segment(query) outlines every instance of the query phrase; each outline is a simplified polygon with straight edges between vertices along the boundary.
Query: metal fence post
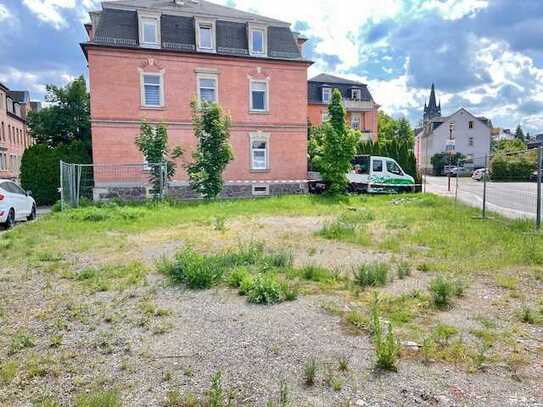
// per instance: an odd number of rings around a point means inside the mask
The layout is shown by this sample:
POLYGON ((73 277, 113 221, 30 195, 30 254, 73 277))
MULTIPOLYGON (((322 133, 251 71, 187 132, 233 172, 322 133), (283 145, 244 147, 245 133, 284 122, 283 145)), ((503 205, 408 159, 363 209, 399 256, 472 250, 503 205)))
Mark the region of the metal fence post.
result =
POLYGON ((540 145, 538 148, 537 157, 538 162, 537 167, 537 206, 536 227, 539 231, 541 227, 541 219, 542 201, 541 203, 542 195, 542 156, 542 152, 543 146, 540 145))
POLYGON ((482 218, 486 220, 486 206, 487 186, 487 178, 489 173, 488 166, 488 155, 485 155, 485 168, 483 178, 484 182, 483 199, 482 218))
POLYGON ((63 189, 64 191, 63 182, 63 161, 61 160, 59 164, 60 174, 60 189, 59 187, 60 193, 60 199, 61 211, 65 210, 64 209, 64 196, 63 189))
POLYGON ((455 205, 457 204, 458 198, 459 180, 460 175, 459 172, 458 174, 460 165, 458 165, 457 170, 456 178, 455 193, 455 205))

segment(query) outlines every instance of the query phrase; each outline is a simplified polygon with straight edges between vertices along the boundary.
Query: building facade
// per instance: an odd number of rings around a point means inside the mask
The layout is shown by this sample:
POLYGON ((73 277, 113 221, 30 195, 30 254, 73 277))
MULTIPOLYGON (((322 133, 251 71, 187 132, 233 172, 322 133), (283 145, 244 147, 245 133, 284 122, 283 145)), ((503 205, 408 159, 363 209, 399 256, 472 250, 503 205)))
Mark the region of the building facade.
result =
POLYGON ((328 118, 328 106, 333 89, 338 89, 342 94, 347 113, 347 122, 353 128, 361 131, 365 140, 370 140, 377 141, 378 137, 378 122, 377 118, 379 106, 374 100, 366 85, 362 83, 325 74, 322 74, 309 80, 308 85, 308 121, 311 125, 318 126, 322 124, 328 118))
POLYGON ((450 116, 441 116, 441 106, 436 104, 435 90, 433 84, 428 105, 425 104, 423 126, 416 131, 415 154, 419 171, 429 174, 433 171, 431 159, 434 155, 448 151, 459 153, 465 156, 468 165, 478 168, 484 167, 485 157, 490 153, 492 124, 488 118, 476 116, 463 107, 450 116))
MULTIPOLYGON (((91 103, 93 158, 94 164, 126 164, 143 163, 144 157, 135 144, 141 120, 167 124, 170 147, 181 146, 185 154, 177 163, 177 171, 169 187, 171 194, 184 198, 196 197, 190 189, 184 166, 190 159, 197 142, 193 134, 190 103, 194 98, 219 103, 232 120, 230 143, 235 157, 224 173, 226 196, 243 196, 305 192, 307 188, 307 69, 311 64, 302 57, 303 39, 292 32, 288 23, 217 5, 206 1, 142 0, 122 0, 113 2, 102 2, 102 11, 90 13, 91 23, 86 25, 89 41, 81 45, 88 60, 91 103)), ((123 190, 123 179, 100 179, 95 177, 95 189, 99 195, 123 190)))
POLYGON ((27 113, 32 109, 28 91, 12 91, 4 85, 0 83, 0 178, 18 181, 19 177, 21 159, 24 152, 32 143, 32 139, 29 134, 26 124, 26 119, 27 113))

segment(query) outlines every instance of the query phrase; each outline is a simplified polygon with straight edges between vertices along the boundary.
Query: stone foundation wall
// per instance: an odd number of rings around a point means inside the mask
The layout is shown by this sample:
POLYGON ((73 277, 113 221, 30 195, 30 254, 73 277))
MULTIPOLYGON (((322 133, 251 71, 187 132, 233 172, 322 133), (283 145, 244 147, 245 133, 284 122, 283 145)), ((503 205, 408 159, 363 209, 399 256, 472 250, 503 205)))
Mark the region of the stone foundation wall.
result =
MULTIPOLYGON (((247 184, 226 184, 219 197, 225 199, 246 198, 285 195, 308 194, 308 185, 304 182, 299 183, 271 183, 267 184, 263 183, 247 184), (253 194, 253 185, 261 187, 268 186, 269 194, 253 194)), ((120 186, 105 186, 94 188, 93 195, 95 201, 102 201, 114 199, 119 199, 125 201, 142 201, 148 199, 151 195, 146 187, 120 186)), ((202 199, 201 195, 193 191, 189 185, 174 185, 168 187, 166 196, 171 199, 180 200, 195 200, 202 199)))

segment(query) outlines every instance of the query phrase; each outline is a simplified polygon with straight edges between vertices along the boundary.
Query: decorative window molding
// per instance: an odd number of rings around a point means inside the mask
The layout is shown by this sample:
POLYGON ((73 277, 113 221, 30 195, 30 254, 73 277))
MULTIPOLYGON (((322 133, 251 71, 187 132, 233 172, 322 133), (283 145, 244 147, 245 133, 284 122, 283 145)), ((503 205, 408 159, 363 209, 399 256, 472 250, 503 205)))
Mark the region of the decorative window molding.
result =
POLYGON ((250 134, 250 167, 252 171, 269 171, 271 167, 270 164, 270 133, 255 132, 250 134))
POLYGON ((260 80, 254 79, 249 79, 249 92, 250 112, 263 113, 269 112, 269 79, 260 80))
POLYGON ((139 31, 139 43, 141 47, 150 48, 161 48, 161 29, 160 22, 161 18, 160 13, 154 13, 138 11, 139 31))
POLYGON ((205 100, 206 101, 219 103, 219 78, 217 74, 209 73, 197 73, 197 92, 198 100, 201 101, 205 100))
POLYGON ((164 89, 164 72, 156 73, 151 73, 140 71, 140 82, 141 106, 145 108, 162 108, 165 106, 164 89))
POLYGON ((362 115, 359 113, 351 113, 351 128, 357 130, 361 130, 362 115))
POLYGON ((201 19, 197 18, 196 21, 196 37, 197 49, 199 52, 203 52, 216 53, 216 24, 215 20, 201 19))
POLYGON ((259 25, 249 24, 249 36, 248 34, 249 42, 249 52, 251 56, 262 57, 267 56, 268 50, 268 31, 266 26, 259 25))
POLYGON ((322 102, 326 104, 329 104, 331 99, 332 93, 332 88, 328 87, 323 87, 322 90, 322 102))

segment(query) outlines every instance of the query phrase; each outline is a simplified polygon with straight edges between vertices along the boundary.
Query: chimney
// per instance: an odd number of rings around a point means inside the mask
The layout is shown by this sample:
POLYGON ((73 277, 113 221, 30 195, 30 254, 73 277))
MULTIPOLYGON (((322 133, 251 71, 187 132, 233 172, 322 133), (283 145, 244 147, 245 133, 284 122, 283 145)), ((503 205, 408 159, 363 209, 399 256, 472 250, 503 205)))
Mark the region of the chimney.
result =
POLYGON ((299 33, 295 32, 296 33, 293 33, 295 37, 296 43, 299 49, 301 54, 303 55, 304 49, 304 45, 308 40, 309 39, 299 33))

